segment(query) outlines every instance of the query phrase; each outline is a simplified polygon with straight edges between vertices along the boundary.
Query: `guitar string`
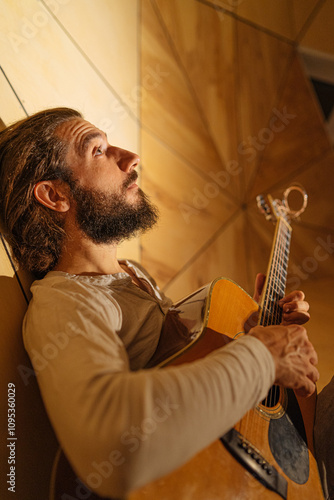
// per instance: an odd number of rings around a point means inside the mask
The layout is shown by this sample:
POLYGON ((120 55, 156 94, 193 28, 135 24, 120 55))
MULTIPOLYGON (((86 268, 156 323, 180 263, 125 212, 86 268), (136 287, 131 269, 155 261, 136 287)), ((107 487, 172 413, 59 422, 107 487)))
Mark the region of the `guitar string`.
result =
MULTIPOLYGON (((270 267, 268 283, 268 287, 264 304, 265 313, 262 324, 267 327, 270 324, 281 324, 282 310, 278 303, 278 302, 284 295, 287 271, 287 263, 289 239, 289 229, 280 218, 278 224, 279 224, 276 241, 274 247, 272 262, 270 267)), ((279 386, 274 386, 269 392, 264 402, 266 406, 272 407, 278 401, 279 391, 279 386)))
MULTIPOLYGON (((276 257, 277 239, 277 235, 273 247, 273 255, 268 273, 268 283, 265 292, 263 303, 263 307, 260 313, 259 324, 265 326, 269 324, 269 315, 270 311, 269 302, 270 294, 272 286, 272 279, 273 267, 276 257)), ((247 435, 249 432, 251 436, 252 434, 254 425, 253 420, 250 424, 251 412, 248 412, 244 419, 240 420, 240 428, 239 432, 243 435, 247 435)), ((268 407, 268 396, 271 392, 270 390, 264 401, 264 405, 268 407)))
MULTIPOLYGON (((278 264, 279 255, 280 233, 280 227, 278 227, 277 236, 274 251, 273 261, 272 262, 270 276, 270 284, 268 292, 269 295, 268 300, 268 312, 267 317, 266 326, 273 324, 273 318, 274 296, 275 290, 274 286, 275 280, 275 275, 278 264)), ((274 386, 268 393, 267 397, 265 401, 265 405, 271 407, 273 406, 273 401, 275 397, 276 387, 274 386)), ((280 221, 278 224, 280 225, 280 221)))
MULTIPOLYGON (((278 302, 284 295, 286 276, 287 261, 286 256, 287 235, 288 231, 286 226, 281 219, 279 223, 278 239, 276 249, 275 261, 273 268, 272 281, 273 283, 271 293, 271 324, 277 325, 281 323, 282 315, 282 310, 278 304, 278 302)), ((280 389, 277 385, 270 390, 270 397, 269 406, 273 407, 279 402, 280 389)))
MULTIPOLYGON (((277 310, 278 306, 276 301, 279 300, 279 292, 278 277, 281 273, 281 258, 282 252, 283 230, 281 221, 279 222, 280 226, 279 229, 277 246, 276 253, 275 264, 273 274, 274 285, 272 293, 271 302, 272 306, 271 317, 272 315, 271 324, 278 324, 277 310)), ((279 387, 275 385, 271 390, 270 393, 271 394, 270 407, 272 407, 277 403, 279 394, 279 387)))
MULTIPOLYGON (((273 284, 273 280, 274 270, 277 264, 277 248, 279 237, 279 227, 278 229, 276 239, 274 246, 273 256, 270 267, 268 279, 268 286, 266 291, 265 304, 265 313, 264 317, 263 326, 268 326, 270 323, 270 317, 272 314, 272 302, 273 284)), ((264 401, 264 405, 271 408, 272 400, 272 394, 273 390, 270 389, 264 401)))
MULTIPOLYGON (((285 280, 285 270, 284 249, 284 243, 286 240, 286 227, 284 223, 280 220, 280 229, 278 246, 277 253, 277 264, 275 270, 275 293, 273 299, 273 309, 274 307, 273 316, 273 324, 277 325, 281 323, 281 309, 278 304, 278 301, 284 296, 285 280)), ((280 389, 278 386, 274 386, 273 402, 271 402, 271 406, 278 402, 279 398, 280 389)))
MULTIPOLYGON (((260 314, 259 324, 265 326, 272 324, 280 324, 282 319, 282 310, 278 303, 279 300, 284 297, 286 281, 288 260, 291 231, 279 217, 276 239, 273 246, 273 256, 270 264, 267 289, 265 291, 263 306, 262 310, 260 314)), ((277 386, 273 386, 264 401, 264 405, 271 407, 276 403, 277 405, 280 388, 277 386)), ((239 422, 239 432, 244 435, 243 429, 251 432, 253 425, 249 423, 251 412, 250 410, 244 419, 239 422)))

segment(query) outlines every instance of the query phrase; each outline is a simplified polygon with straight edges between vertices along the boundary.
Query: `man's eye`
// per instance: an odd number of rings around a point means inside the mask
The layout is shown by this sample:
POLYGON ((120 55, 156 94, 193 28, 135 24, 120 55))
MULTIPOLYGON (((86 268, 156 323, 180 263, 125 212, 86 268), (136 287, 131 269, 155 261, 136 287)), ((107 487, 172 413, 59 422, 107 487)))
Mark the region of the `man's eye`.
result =
POLYGON ((103 154, 103 151, 102 147, 97 147, 94 152, 94 156, 98 156, 103 154))

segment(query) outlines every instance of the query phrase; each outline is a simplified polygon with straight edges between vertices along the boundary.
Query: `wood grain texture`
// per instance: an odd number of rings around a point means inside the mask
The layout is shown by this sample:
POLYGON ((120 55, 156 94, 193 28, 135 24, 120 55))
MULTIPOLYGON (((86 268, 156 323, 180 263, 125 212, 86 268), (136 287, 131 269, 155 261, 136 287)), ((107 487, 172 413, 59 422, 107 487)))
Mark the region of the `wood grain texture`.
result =
POLYGON ((217 186, 214 191, 210 189, 212 178, 205 181, 201 175, 188 166, 189 165, 146 132, 142 132, 142 156, 145 163, 145 172, 142 183, 144 191, 150 193, 154 202, 158 205, 161 213, 161 221, 156 229, 142 238, 143 258, 142 263, 146 265, 161 284, 166 284, 188 260, 190 256, 196 253, 201 247, 236 210, 235 204, 223 195, 217 186))
POLYGON ((196 170, 206 173, 209 167, 217 173, 224 166, 216 150, 211 136, 194 100, 191 88, 177 57, 173 51, 173 47, 156 10, 151 2, 142 2, 142 9, 141 13, 142 19, 142 52, 141 61, 142 73, 148 67, 155 68, 159 67, 161 75, 160 79, 147 95, 147 98, 142 101, 141 116, 143 129, 155 136, 169 148, 186 161, 196 170))
POLYGON ((212 240, 208 240, 204 248, 200 248, 199 252, 195 254, 194 258, 184 270, 182 273, 178 274, 166 285, 165 289, 167 294, 174 297, 179 298, 186 295, 189 291, 190 286, 192 291, 197 289, 203 284, 211 281, 220 275, 232 279, 245 289, 251 291, 253 290, 254 282, 254 275, 248 278, 246 262, 250 253, 250 241, 240 238, 240 234, 244 234, 246 221, 244 211, 238 210, 232 218, 228 220, 226 224, 212 240))
POLYGON ((249 198, 254 198, 258 192, 268 188, 272 184, 281 184, 285 178, 286 183, 302 170, 307 168, 313 163, 314 174, 317 162, 321 160, 323 155, 331 153, 331 145, 324 127, 323 118, 310 84, 306 79, 299 61, 298 57, 295 57, 289 69, 284 88, 276 107, 272 114, 272 127, 276 126, 280 130, 268 132, 268 144, 263 144, 262 157, 256 175, 250 184, 249 193, 249 198))
POLYGON ((292 52, 292 47, 278 39, 242 23, 237 23, 239 93, 236 111, 239 119, 239 135, 238 146, 239 162, 243 171, 243 188, 242 199, 247 199, 249 185, 253 180, 254 173, 257 169, 264 150, 269 147, 278 129, 277 124, 269 122, 277 106, 281 89, 286 83, 286 76, 290 63, 292 52))
POLYGON ((269 3, 264 0, 248 0, 238 2, 236 10, 238 16, 257 25, 259 29, 269 30, 274 33, 286 38, 291 41, 296 39, 302 28, 318 2, 318 0, 306 0, 302 2, 295 0, 290 1, 288 0, 273 0, 269 3))
POLYGON ((315 15, 312 22, 301 38, 300 42, 303 46, 326 54, 333 57, 334 49, 334 42, 332 26, 332 21, 334 14, 334 3, 330 0, 326 0, 322 5, 321 9, 315 15))
MULTIPOLYGON (((194 107, 198 108, 206 127, 212 138, 213 144, 225 168, 232 162, 238 160, 237 149, 237 116, 235 112, 238 91, 237 80, 237 67, 236 20, 230 16, 220 17, 219 12, 198 2, 178 0, 171 2, 156 0, 156 8, 161 16, 171 42, 186 76, 193 95, 194 107)), ((227 191, 234 195, 240 191, 240 177, 235 175, 225 187, 227 191)))

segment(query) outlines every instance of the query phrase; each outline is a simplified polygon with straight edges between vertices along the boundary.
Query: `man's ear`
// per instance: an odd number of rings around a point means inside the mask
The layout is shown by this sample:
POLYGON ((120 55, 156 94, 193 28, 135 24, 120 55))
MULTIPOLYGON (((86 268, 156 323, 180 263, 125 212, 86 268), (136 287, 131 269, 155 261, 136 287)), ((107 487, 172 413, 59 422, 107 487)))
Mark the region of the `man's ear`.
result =
POLYGON ((67 212, 70 207, 70 202, 68 194, 68 191, 65 186, 61 181, 49 181, 47 180, 38 182, 34 187, 34 195, 37 201, 43 205, 53 210, 60 212, 67 212))

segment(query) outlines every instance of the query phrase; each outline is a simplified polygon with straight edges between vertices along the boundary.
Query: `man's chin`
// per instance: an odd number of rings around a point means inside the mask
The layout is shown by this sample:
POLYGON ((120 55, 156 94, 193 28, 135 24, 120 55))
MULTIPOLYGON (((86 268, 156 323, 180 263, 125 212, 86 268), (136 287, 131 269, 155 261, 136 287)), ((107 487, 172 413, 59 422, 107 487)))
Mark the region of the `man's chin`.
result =
POLYGON ((134 185, 136 186, 128 188, 127 193, 127 197, 128 201, 133 203, 133 205, 139 206, 148 202, 148 199, 145 194, 142 190, 138 185, 134 185))
POLYGON ((131 200, 141 200, 143 197, 142 192, 138 186, 136 185, 132 186, 127 189, 126 194, 128 199, 131 200))
POLYGON ((141 210, 144 205, 145 205, 145 201, 143 200, 141 196, 139 196, 137 192, 136 193, 130 194, 127 197, 127 206, 128 206, 130 210, 141 210))

